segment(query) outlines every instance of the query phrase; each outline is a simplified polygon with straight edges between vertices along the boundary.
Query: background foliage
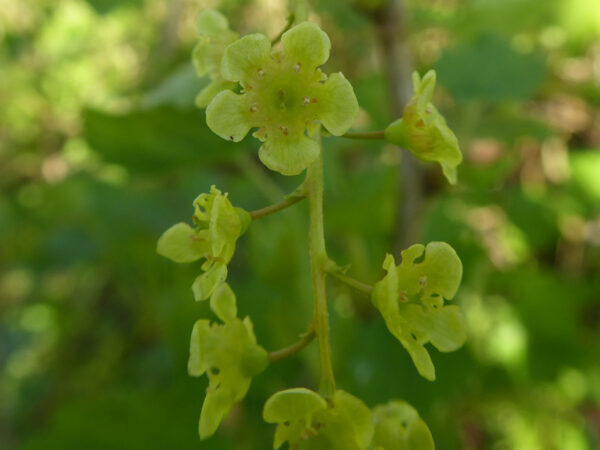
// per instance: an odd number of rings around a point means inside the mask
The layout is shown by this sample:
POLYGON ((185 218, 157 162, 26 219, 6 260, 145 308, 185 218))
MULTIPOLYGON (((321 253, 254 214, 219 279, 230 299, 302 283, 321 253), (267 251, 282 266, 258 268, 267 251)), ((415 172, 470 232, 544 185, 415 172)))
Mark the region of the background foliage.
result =
MULTIPOLYGON (((194 304, 189 287, 199 268, 172 264, 155 253, 156 238, 170 225, 190 216, 192 199, 214 184, 229 192, 234 203, 250 210, 277 200, 300 181, 269 174, 256 162, 256 142, 232 145, 211 134, 192 100, 207 80, 197 80, 189 61, 194 42, 193 19, 201 6, 219 7, 242 32, 261 30, 273 36, 285 25, 285 3, 273 1, 121 0, 0 0, 0 443, 2 449, 269 449, 274 429, 259 418, 263 402, 274 391, 299 384, 314 388, 318 366, 315 344, 298 357, 272 365, 254 381, 245 402, 234 409, 215 437, 200 444, 196 424, 207 380, 189 378, 186 369, 189 335, 195 319, 211 315, 206 304, 194 304)), ((406 353, 388 333, 366 297, 330 282, 333 357, 340 387, 374 405, 396 396, 412 403, 430 426, 439 449, 591 449, 600 447, 600 57, 600 4, 595 0, 413 0, 407 3, 407 43, 417 70, 437 69, 440 89, 436 101, 458 135, 466 161, 459 169, 459 186, 449 189, 435 165, 425 165, 426 189, 419 241, 445 240, 456 249, 465 266, 464 281, 455 301, 464 308, 470 333, 466 347, 450 355, 432 351, 439 379, 433 384, 419 377, 406 353)), ((326 225, 331 255, 371 283, 380 278, 383 254, 397 240, 399 151, 381 143, 326 141, 326 225)), ((240 315, 251 314, 259 342, 268 350, 286 346, 305 330, 312 312, 306 237, 307 212, 304 204, 254 224, 240 242, 228 279, 238 294, 240 315)), ((333 52, 327 71, 342 70, 353 83, 362 108, 357 127, 380 130, 392 120, 387 108, 387 88, 375 25, 346 0, 314 0, 315 17, 332 38, 333 52)))

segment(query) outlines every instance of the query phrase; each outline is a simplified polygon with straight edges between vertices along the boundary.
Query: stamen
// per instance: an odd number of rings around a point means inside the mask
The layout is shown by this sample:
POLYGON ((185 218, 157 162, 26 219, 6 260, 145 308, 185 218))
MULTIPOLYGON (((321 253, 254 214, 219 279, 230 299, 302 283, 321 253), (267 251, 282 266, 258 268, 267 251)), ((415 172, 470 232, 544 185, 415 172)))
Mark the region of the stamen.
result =
POLYGON ((305 96, 303 99, 303 105, 307 105, 311 103, 311 99, 310 98, 305 96))
POLYGON ((299 62, 293 65, 294 72, 299 73, 301 68, 301 63, 299 62))
POLYGON ((282 130, 284 135, 287 136, 289 133, 288 128, 284 126, 280 126, 280 130, 282 130))
POLYGON ((419 283, 422 288, 425 287, 425 286, 427 282, 427 277, 425 276, 423 276, 419 278, 419 283))
POLYGON ((258 72, 259 79, 263 79, 265 74, 265 72, 261 67, 260 69, 259 67, 258 72))
POLYGON ((256 104, 252 104, 250 108, 251 113, 252 112, 256 112, 258 109, 258 105, 256 104))

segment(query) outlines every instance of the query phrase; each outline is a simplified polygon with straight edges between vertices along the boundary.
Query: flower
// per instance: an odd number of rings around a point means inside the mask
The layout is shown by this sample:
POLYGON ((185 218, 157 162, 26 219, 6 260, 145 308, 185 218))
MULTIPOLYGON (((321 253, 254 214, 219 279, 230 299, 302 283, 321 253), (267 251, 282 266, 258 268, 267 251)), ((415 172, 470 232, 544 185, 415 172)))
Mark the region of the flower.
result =
POLYGON ((179 263, 188 263, 203 258, 207 259, 202 266, 204 273, 197 277, 192 286, 195 299, 199 301, 209 298, 218 286, 224 282, 227 276, 227 266, 235 251, 236 242, 240 235, 244 233, 251 220, 249 214, 241 208, 233 207, 227 196, 213 185, 209 194, 203 193, 194 201, 195 213, 193 218, 196 228, 182 222, 175 225, 165 231, 158 241, 156 250, 159 254, 179 263))
POLYGON ((192 54, 192 59, 197 75, 201 77, 207 75, 211 77, 211 82, 200 92, 196 98, 196 105, 204 109, 210 102, 216 94, 226 89, 231 89, 235 87, 235 83, 223 79, 220 70, 221 60, 226 47, 238 38, 237 34, 229 29, 227 18, 217 11, 211 9, 207 9, 200 12, 196 20, 196 30, 199 36, 199 41, 195 47, 192 54))
POLYGON ((221 74, 225 80, 239 82, 242 88, 241 95, 227 90, 217 94, 207 108, 206 115, 207 124, 213 132, 225 139, 237 142, 244 138, 251 128, 259 127, 254 136, 264 142, 259 151, 260 160, 269 168, 285 175, 296 175, 304 170, 318 157, 320 150, 319 144, 309 137, 320 127, 319 122, 333 135, 342 135, 350 128, 358 112, 358 104, 352 86, 340 72, 328 77, 317 68, 329 59, 330 41, 326 33, 313 23, 304 22, 283 33, 281 40, 283 51, 271 50, 271 44, 268 38, 260 33, 247 35, 229 45, 225 50, 221 65, 221 74))
POLYGON ((427 161, 438 162, 441 166, 444 174, 450 183, 456 184, 456 167, 462 162, 462 156, 456 137, 447 125, 443 117, 431 102, 436 80, 435 71, 431 70, 421 80, 417 72, 413 73, 414 95, 405 108, 402 117, 388 126, 385 131, 385 139, 389 142, 407 149, 418 158, 427 161))
POLYGON ((387 254, 382 267, 388 272, 384 278, 375 284, 372 295, 372 302, 382 315, 390 332, 397 338, 409 353, 419 373, 432 382, 435 378, 435 369, 430 356, 424 345, 430 341, 441 352, 454 351, 462 346, 466 339, 465 325, 462 314, 458 306, 444 306, 444 300, 453 298, 459 286, 462 275, 462 263, 453 248, 444 242, 432 242, 426 245, 416 244, 401 252, 402 260, 400 265, 396 266, 392 254, 387 254))

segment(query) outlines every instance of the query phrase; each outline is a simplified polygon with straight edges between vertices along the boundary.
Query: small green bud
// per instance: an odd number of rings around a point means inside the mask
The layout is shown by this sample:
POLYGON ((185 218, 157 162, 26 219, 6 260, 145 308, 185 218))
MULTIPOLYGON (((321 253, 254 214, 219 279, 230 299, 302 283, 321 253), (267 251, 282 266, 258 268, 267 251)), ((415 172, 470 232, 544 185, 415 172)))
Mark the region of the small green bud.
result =
POLYGON ((416 72, 413 74, 414 94, 404 110, 403 117, 389 125, 385 131, 385 140, 391 143, 407 149, 418 158, 427 161, 438 162, 441 166, 444 174, 451 184, 456 184, 456 167, 463 161, 457 138, 447 125, 443 117, 431 102, 436 80, 435 71, 431 70, 421 80, 416 72))

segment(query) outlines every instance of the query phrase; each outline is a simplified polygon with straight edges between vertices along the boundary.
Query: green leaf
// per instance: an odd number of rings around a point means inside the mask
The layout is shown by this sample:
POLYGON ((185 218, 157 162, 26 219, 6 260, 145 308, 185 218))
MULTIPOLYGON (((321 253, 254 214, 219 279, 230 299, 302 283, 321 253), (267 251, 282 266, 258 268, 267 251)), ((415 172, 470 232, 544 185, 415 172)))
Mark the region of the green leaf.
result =
POLYGON ((223 282, 215 288, 210 298, 210 307, 221 320, 226 323, 234 320, 237 316, 237 311, 236 298, 234 292, 226 282, 223 282))
POLYGON ((273 394, 265 404, 263 411, 263 419, 269 423, 281 423, 295 420, 299 420, 313 413, 318 410, 327 408, 327 404, 325 400, 316 393, 305 388, 294 388, 282 391, 273 394))
POLYGON ((435 380, 435 370, 430 357, 424 345, 430 341, 438 350, 445 352, 456 350, 465 343, 466 334, 463 316, 457 306, 444 306, 444 299, 454 298, 462 276, 462 265, 455 251, 448 244, 441 242, 431 242, 426 247, 420 244, 416 244, 403 251, 401 264, 396 266, 393 256, 388 254, 383 265, 388 274, 374 286, 372 297, 373 304, 381 313, 390 332, 399 340, 409 353, 419 373, 429 380, 435 380))
POLYGON ((222 420, 228 413, 233 405, 243 399, 249 388, 252 377, 263 371, 268 363, 267 352, 258 345, 248 318, 243 321, 235 318, 222 325, 210 324, 208 320, 200 320, 195 323, 192 333, 190 347, 190 357, 188 363, 188 373, 193 376, 200 376, 207 372, 209 379, 209 385, 202 409, 199 424, 199 433, 202 440, 214 434, 222 420))
POLYGON ((393 144, 406 148, 418 158, 427 161, 439 162, 445 176, 451 184, 456 184, 456 168, 462 161, 462 156, 456 137, 447 125, 445 120, 432 103, 430 103, 435 86, 436 75, 434 71, 429 71, 421 80, 416 72, 413 74, 414 94, 404 110, 402 118, 389 125, 385 131, 385 140, 393 144))
POLYGON ((466 43, 444 52, 437 66, 441 84, 448 89, 457 100, 484 100, 496 102, 526 100, 532 97, 542 84, 546 74, 544 59, 538 54, 523 54, 515 51, 508 40, 497 34, 485 33, 472 42, 466 43))
POLYGON ((266 403, 263 415, 266 421, 278 423, 274 440, 274 448, 278 448, 285 442, 289 442, 291 448, 318 450, 366 450, 369 446, 374 432, 372 416, 367 406, 359 399, 341 390, 336 391, 328 403, 317 394, 307 389, 301 388, 294 388, 274 394, 266 403))
POLYGON ((157 243, 157 253, 174 261, 180 263, 186 263, 195 261, 206 256, 209 252, 209 247, 206 232, 198 231, 187 224, 183 223, 178 223, 170 228, 162 234, 157 243))
POLYGON ((196 301, 202 301, 208 299, 213 293, 227 278, 227 266, 222 263, 216 263, 211 265, 208 270, 197 277, 192 284, 192 292, 196 301))
POLYGON ((314 69, 323 64, 328 60, 331 47, 331 43, 328 35, 315 24, 310 22, 304 22, 283 33, 281 40, 287 58, 296 62, 300 62, 309 68, 314 69))
POLYGON ((387 450, 434 450, 435 447, 432 436, 426 424, 419 416, 417 412, 412 406, 405 402, 396 400, 374 408, 373 413, 375 424, 375 429, 372 444, 373 449, 381 448, 387 450))

